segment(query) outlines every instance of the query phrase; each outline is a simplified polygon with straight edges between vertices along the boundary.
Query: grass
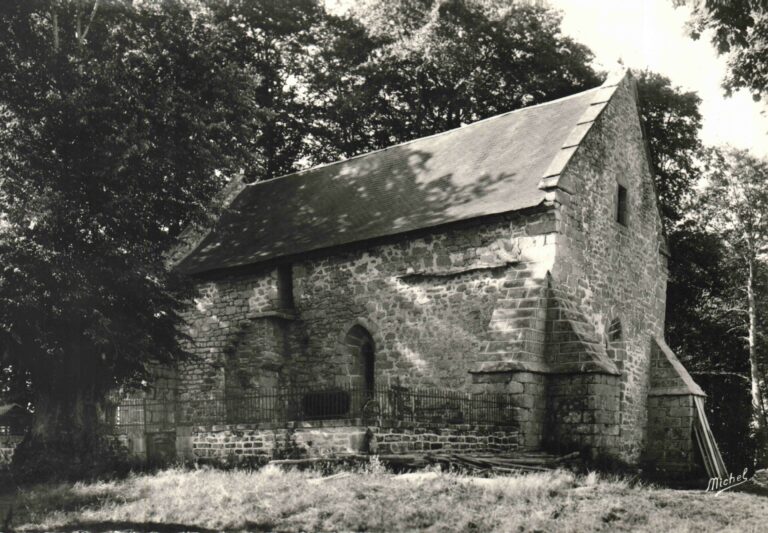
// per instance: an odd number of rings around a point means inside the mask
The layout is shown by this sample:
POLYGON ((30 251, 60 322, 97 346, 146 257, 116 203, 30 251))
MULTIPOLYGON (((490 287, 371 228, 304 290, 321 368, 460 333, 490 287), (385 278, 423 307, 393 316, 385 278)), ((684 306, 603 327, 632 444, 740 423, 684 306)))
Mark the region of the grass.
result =
POLYGON ((272 466, 256 471, 222 471, 205 468, 197 470, 168 469, 153 475, 135 475, 123 480, 74 485, 40 486, 17 493, 12 524, 17 531, 106 530, 201 531, 240 530, 284 531, 518 531, 653 531, 700 532, 715 531, 765 531, 765 518, 768 514, 768 498, 750 494, 727 492, 717 496, 699 491, 678 491, 631 484, 618 478, 602 478, 596 474, 581 477, 565 471, 505 477, 482 478, 432 471, 400 475, 388 473, 375 462, 363 471, 342 473, 324 479, 319 472, 284 471, 272 466))

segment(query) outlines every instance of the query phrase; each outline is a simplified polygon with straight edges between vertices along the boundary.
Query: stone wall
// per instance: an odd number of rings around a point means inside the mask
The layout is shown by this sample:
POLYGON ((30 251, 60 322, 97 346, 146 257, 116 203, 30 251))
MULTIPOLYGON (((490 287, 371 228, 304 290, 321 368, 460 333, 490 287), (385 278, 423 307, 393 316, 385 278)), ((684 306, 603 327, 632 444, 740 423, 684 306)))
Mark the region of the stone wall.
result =
POLYGON ((616 455, 619 445, 620 418, 618 376, 602 374, 562 374, 551 377, 548 389, 547 429, 545 433, 547 448, 553 451, 566 451, 590 449, 592 454, 616 455))
POLYGON ((466 387, 470 381, 469 370, 487 357, 481 354, 486 340, 485 333, 494 311, 517 285, 535 277, 540 270, 535 261, 546 255, 547 244, 535 233, 542 230, 542 223, 552 218, 552 212, 544 212, 499 217, 479 223, 463 224, 395 243, 299 262, 294 269, 297 308, 307 340, 307 346, 301 355, 299 379, 332 381, 351 374, 351 360, 343 342, 346 332, 357 323, 374 335, 376 357, 376 375, 380 381, 399 380, 405 384, 433 384, 445 387, 466 387))
POLYGON ((693 380, 671 350, 663 340, 654 339, 651 345, 650 370, 650 389, 648 399, 648 441, 643 459, 654 470, 663 475, 672 476, 690 473, 700 468, 693 429, 697 419, 695 397, 705 397, 704 392, 693 380))
POLYGON ((696 420, 696 409, 694 403, 694 395, 680 395, 678 396, 649 396, 648 401, 648 409, 649 413, 648 424, 648 445, 645 451, 644 458, 652 468, 667 477, 689 473, 698 468, 695 454, 694 427, 696 420))
POLYGON ((221 460, 232 458, 257 457, 272 458, 286 454, 319 457, 342 453, 398 454, 423 451, 446 452, 511 452, 519 446, 517 429, 491 426, 448 425, 442 426, 418 425, 362 426, 359 421, 332 421, 312 424, 303 423, 291 428, 262 425, 204 426, 193 428, 191 436, 191 446, 192 458, 221 460))
POLYGON ((6 469, 10 466, 16 446, 23 440, 23 436, 10 435, 0 436, 0 470, 6 469))
POLYGON ((200 357, 180 370, 182 398, 206 399, 255 390, 266 384, 321 385, 353 383, 360 372, 345 340, 348 332, 357 324, 371 333, 375 346, 375 381, 466 388, 471 381, 469 370, 489 359, 502 360, 505 354, 486 352, 488 324, 496 308, 511 298, 510 293, 536 279, 543 279, 555 253, 539 232, 548 230, 555 218, 548 207, 534 212, 508 214, 489 220, 469 222, 418 235, 296 260, 293 264, 295 309, 278 310, 275 266, 270 265, 201 282, 201 294, 187 314, 192 351, 200 357))
POLYGON ((557 235, 557 255, 552 275, 559 288, 568 293, 592 324, 602 342, 607 342, 606 331, 615 318, 620 320, 623 346, 618 350, 608 350, 621 373, 619 398, 621 415, 619 441, 623 460, 636 462, 645 443, 646 405, 651 338, 663 336, 667 267, 657 203, 630 79, 625 79, 586 136, 559 181, 559 186, 570 193, 559 196, 557 235), (628 222, 626 226, 616 221, 618 184, 628 189, 628 222))
POLYGON ((546 418, 548 376, 541 373, 515 370, 515 371, 476 372, 473 376, 476 390, 483 390, 510 394, 515 400, 516 406, 516 413, 515 418, 520 428, 520 446, 530 449, 536 449, 541 447, 544 438, 546 418))
POLYGON ((526 448, 544 444, 561 449, 589 446, 636 463, 645 444, 651 338, 662 337, 667 269, 659 216, 631 83, 623 81, 558 178, 541 180, 548 200, 536 209, 473 220, 313 253, 216 275, 200 281, 201 294, 187 314, 191 349, 199 358, 180 369, 182 399, 234 397, 268 387, 346 385, 361 380, 359 345, 348 332, 363 327, 375 347, 375 382, 513 393, 526 448), (295 307, 280 309, 277 268, 291 263, 295 307), (616 222, 618 184, 628 190, 628 224, 616 222))
MULTIPOLYGON (((181 399, 222 398, 226 389, 227 354, 233 354, 233 348, 238 346, 251 328, 251 322, 276 313, 268 313, 276 309, 278 296, 276 284, 277 275, 273 268, 264 268, 252 274, 229 277, 225 280, 202 282, 198 284, 199 295, 190 306, 185 317, 191 342, 185 347, 197 357, 179 368, 181 399)), ((267 356, 273 347, 271 339, 264 339, 267 356)), ((263 352, 253 351, 251 357, 261 357, 263 352)), ((237 362, 229 364, 230 368, 237 367, 237 362)), ((240 379, 235 369, 235 379, 240 379)))

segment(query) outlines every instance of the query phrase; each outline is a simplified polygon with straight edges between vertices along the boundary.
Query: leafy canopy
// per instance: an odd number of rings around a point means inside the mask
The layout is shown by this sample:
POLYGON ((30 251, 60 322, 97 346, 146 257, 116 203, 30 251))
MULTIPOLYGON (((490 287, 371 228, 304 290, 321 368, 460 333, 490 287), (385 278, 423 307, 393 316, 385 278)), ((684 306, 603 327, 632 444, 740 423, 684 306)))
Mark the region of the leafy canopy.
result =
POLYGON ((671 231, 674 224, 683 218, 686 200, 691 198, 691 192, 700 172, 697 155, 702 146, 698 135, 702 125, 702 118, 699 108, 701 100, 695 92, 683 90, 672 85, 671 81, 665 76, 646 70, 638 74, 638 92, 640 113, 651 154, 656 186, 666 230, 671 231))
POLYGON ((707 30, 711 31, 711 40, 719 54, 728 55, 728 72, 722 84, 729 95, 734 90, 743 88, 751 91, 754 99, 759 100, 768 94, 768 3, 764 0, 673 0, 678 5, 688 4, 692 6, 692 16, 689 24, 690 34, 693 39, 699 39, 707 30))
POLYGON ((440 132, 504 112, 564 96, 599 85, 600 79, 590 65, 592 55, 587 48, 561 34, 559 14, 545 8, 500 1, 459 0, 394 0, 390 2, 363 1, 353 5, 351 19, 331 21, 324 35, 330 53, 319 54, 308 63, 307 79, 317 100, 313 113, 316 119, 311 132, 311 158, 315 163, 354 155, 400 142, 440 132))
POLYGON ((6 364, 29 376, 38 391, 67 387, 106 389, 122 378, 143 372, 149 360, 169 361, 181 357, 178 311, 190 288, 164 267, 163 254, 184 225, 206 219, 208 204, 225 177, 261 163, 257 143, 262 114, 255 102, 258 73, 245 67, 234 46, 215 30, 210 13, 198 5, 170 2, 155 3, 35 1, 0 3, 0 269, 0 335, 6 364))

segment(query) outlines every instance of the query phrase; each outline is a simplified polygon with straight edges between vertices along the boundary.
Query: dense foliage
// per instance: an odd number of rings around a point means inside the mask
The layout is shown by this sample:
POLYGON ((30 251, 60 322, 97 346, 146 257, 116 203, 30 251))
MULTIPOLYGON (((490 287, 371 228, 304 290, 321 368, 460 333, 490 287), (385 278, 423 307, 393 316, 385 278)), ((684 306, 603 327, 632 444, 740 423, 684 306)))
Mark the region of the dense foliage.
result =
MULTIPOLYGON (((106 391, 125 379, 142 377, 151 361, 173 361, 185 355, 180 347, 179 308, 190 293, 187 284, 165 268, 163 254, 183 226, 207 217, 207 206, 226 176, 260 163, 261 154, 252 147, 258 141, 261 110, 254 102, 257 76, 232 59, 237 52, 203 17, 183 4, 54 2, 42 1, 4 2, 0 5, 0 250, 0 339, 4 365, 29 379, 36 417, 26 448, 45 447, 44 456, 54 458, 57 450, 74 450, 91 453, 98 403, 106 391)), ((73 456, 73 469, 86 465, 91 458, 73 456)))
MULTIPOLYGON (((688 226, 693 232, 688 237, 688 243, 710 241, 713 253, 706 257, 704 247, 695 259, 690 255, 674 266, 678 269, 677 279, 681 280, 680 290, 669 295, 679 301, 698 302, 684 320, 675 320, 675 334, 686 339, 686 347, 696 345, 689 354, 694 364, 708 373, 707 383, 713 386, 712 396, 728 395, 736 382, 742 381, 741 391, 754 402, 759 391, 764 399, 766 393, 765 366, 765 308, 768 292, 765 282, 765 258, 762 254, 753 264, 755 309, 751 335, 743 303, 746 294, 745 259, 729 242, 722 228, 713 228, 698 210, 699 206, 693 205, 688 226), (707 268, 715 268, 706 274, 715 281, 704 283, 703 275, 707 268), (686 279, 700 280, 690 284, 686 279)), ((749 90, 755 100, 764 99, 768 92, 768 5, 764 0, 738 0, 726 2, 715 0, 673 0, 676 5, 685 4, 693 8, 688 31, 693 40, 708 36, 718 53, 726 58, 728 69, 722 84, 728 94, 740 89, 749 90)), ((702 157, 710 162, 709 173, 738 172, 744 169, 725 164, 729 150, 715 150, 702 157)), ((728 199, 705 194, 703 201, 722 200, 713 210, 729 209, 725 203, 728 199)), ((750 407, 754 424, 765 421, 754 417, 765 410, 765 405, 750 407)), ((758 456, 767 454, 764 441, 758 448, 758 456)), ((742 152, 743 160, 754 160, 753 156, 742 152)), ((725 415, 725 420, 737 418, 725 415)))
POLYGON ((592 55, 588 49, 560 33, 560 18, 555 12, 540 7, 513 4, 507 1, 425 0, 394 0, 390 2, 363 1, 353 5, 352 18, 357 24, 340 20, 326 35, 333 52, 310 63, 309 80, 318 99, 313 114, 318 120, 312 136, 316 143, 313 155, 316 162, 344 157, 450 129, 504 112, 564 96, 599 85, 600 79, 590 66, 592 55))
POLYGON ((768 95, 768 4, 763 0, 695 0, 674 0, 676 4, 688 4, 694 7, 690 24, 690 34, 692 38, 699 39, 705 31, 711 31, 711 40, 719 54, 727 55, 728 73, 722 84, 728 92, 743 88, 750 91, 756 101, 768 95))
POLYGON ((726 293, 725 305, 720 310, 735 322, 734 329, 748 349, 748 369, 758 462, 763 465, 768 458, 768 437, 765 414, 764 342, 761 309, 766 298, 766 259, 768 252, 768 161, 753 156, 744 150, 718 148, 708 150, 705 155, 704 189, 699 198, 697 213, 702 227, 720 240, 728 269, 727 284, 731 284, 732 290, 726 293))

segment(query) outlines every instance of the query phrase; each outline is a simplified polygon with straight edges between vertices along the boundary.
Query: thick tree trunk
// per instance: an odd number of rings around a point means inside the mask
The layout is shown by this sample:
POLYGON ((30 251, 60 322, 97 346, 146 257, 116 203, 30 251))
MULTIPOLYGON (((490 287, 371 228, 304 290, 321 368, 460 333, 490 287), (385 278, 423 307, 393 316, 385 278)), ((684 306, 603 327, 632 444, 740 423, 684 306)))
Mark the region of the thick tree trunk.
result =
POLYGON ((70 391, 58 388, 39 392, 34 397, 35 414, 30 432, 30 438, 44 442, 55 442, 65 438, 69 439, 77 435, 79 439, 89 440, 98 434, 98 421, 95 400, 91 392, 72 387, 70 391))
POLYGON ((34 384, 34 417, 29 433, 14 454, 13 469, 19 481, 30 482, 57 479, 67 480, 85 478, 102 473, 111 468, 115 460, 100 431, 99 422, 99 388, 94 381, 92 369, 82 361, 80 351, 71 351, 64 363, 49 371, 49 379, 34 384))
POLYGON ((765 468, 768 456, 768 435, 764 413, 764 407, 762 394, 760 386, 760 371, 757 358, 757 318, 755 288, 755 264, 750 261, 748 265, 748 281, 747 285, 749 325, 748 334, 750 372, 752 407, 756 430, 756 460, 758 468, 765 468))

